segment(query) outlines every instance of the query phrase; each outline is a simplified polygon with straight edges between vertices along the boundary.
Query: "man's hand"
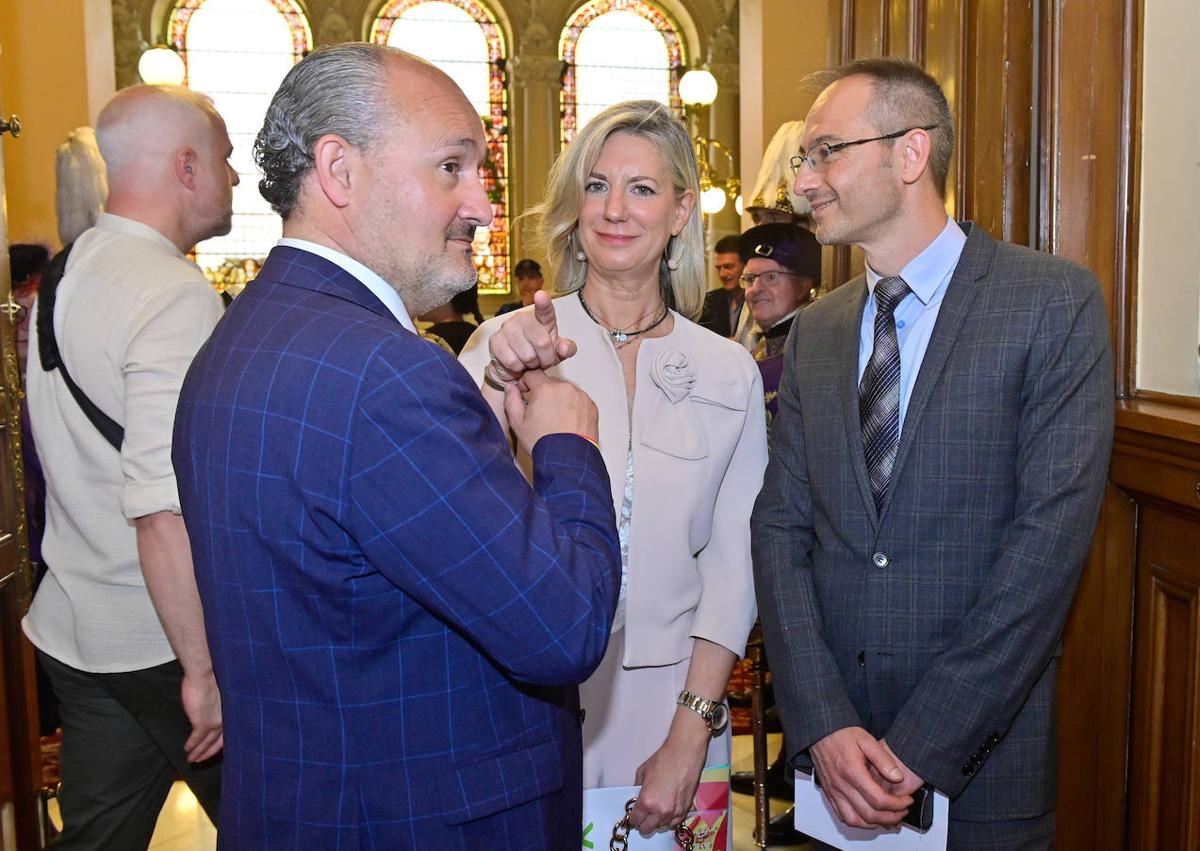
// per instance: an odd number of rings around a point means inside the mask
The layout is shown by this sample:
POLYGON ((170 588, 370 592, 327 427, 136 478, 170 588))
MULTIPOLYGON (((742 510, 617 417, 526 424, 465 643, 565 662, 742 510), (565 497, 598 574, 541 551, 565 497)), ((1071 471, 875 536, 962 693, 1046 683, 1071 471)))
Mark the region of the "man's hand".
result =
POLYGON ((861 727, 847 727, 835 731, 811 746, 810 752, 824 792, 845 824, 860 828, 890 827, 899 824, 913 800, 909 794, 896 794, 883 784, 905 785, 904 769, 890 750, 861 727))
POLYGON ((525 372, 520 382, 526 389, 524 393, 516 384, 507 385, 504 398, 504 412, 521 448, 531 454, 534 446, 541 437, 554 433, 567 433, 576 434, 598 442, 598 412, 594 403, 586 393, 569 382, 550 379, 540 370, 525 372))
POLYGON ((879 743, 888 755, 901 770, 902 776, 900 782, 894 782, 884 777, 872 767, 873 776, 891 793, 898 796, 910 796, 924 784, 924 780, 909 769, 894 753, 887 744, 885 739, 880 739, 879 743))
POLYGON ((548 369, 575 354, 577 347, 574 341, 559 336, 555 311, 551 298, 545 292, 539 291, 534 295, 534 311, 520 311, 507 320, 489 339, 489 351, 497 379, 504 381, 517 381, 528 371, 548 369))
POLYGON ((223 747, 223 725, 219 691, 211 670, 204 675, 190 676, 185 672, 182 684, 182 704, 192 726, 192 732, 184 745, 188 762, 197 763, 208 759, 219 753, 223 747))

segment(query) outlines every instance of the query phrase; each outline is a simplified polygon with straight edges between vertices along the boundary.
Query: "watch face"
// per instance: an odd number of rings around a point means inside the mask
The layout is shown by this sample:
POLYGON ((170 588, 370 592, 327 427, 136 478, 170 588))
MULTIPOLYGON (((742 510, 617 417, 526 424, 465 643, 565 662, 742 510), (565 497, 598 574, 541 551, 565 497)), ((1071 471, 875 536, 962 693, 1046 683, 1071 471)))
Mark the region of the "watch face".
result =
POLYGON ((723 733, 729 719, 728 707, 723 703, 719 703, 712 711, 711 716, 711 729, 714 736, 723 733))

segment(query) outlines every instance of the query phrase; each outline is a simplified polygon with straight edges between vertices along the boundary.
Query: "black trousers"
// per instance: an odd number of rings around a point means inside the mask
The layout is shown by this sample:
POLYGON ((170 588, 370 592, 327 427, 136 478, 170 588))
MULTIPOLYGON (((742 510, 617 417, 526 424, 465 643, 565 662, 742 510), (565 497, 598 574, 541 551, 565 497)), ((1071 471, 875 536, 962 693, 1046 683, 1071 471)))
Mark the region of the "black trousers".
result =
POLYGON ((62 783, 58 799, 65 829, 52 847, 56 849, 92 849, 108 851, 141 851, 148 847, 160 811, 177 776, 186 781, 210 819, 216 824, 219 800, 221 764, 219 756, 197 766, 187 762, 184 745, 192 729, 181 702, 182 669, 177 661, 137 671, 107 674, 88 673, 66 665, 39 651, 38 656, 58 697, 63 730, 62 783))

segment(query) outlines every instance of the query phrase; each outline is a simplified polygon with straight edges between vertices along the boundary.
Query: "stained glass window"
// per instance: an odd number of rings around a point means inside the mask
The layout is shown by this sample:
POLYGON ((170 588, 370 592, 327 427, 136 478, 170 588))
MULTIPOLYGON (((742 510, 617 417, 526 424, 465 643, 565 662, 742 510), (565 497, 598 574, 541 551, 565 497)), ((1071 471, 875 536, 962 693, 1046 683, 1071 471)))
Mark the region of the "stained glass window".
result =
POLYGON ((494 15, 476 0, 392 0, 384 6, 372 27, 371 41, 399 48, 428 60, 448 74, 463 90, 483 120, 489 156, 481 167, 481 176, 490 200, 494 217, 489 229, 478 229, 474 242, 474 262, 479 274, 478 284, 480 293, 508 293, 510 245, 508 158, 509 135, 505 44, 494 15))
POLYGON ((219 267, 228 258, 264 257, 281 235, 281 221, 258 192, 258 173, 253 161, 253 144, 270 101, 287 71, 311 49, 312 37, 308 22, 295 0, 178 0, 169 20, 169 39, 184 60, 186 71, 185 85, 210 96, 225 121, 234 150, 231 161, 242 180, 233 193, 233 225, 230 234, 204 241, 197 246, 197 262, 208 271, 219 267))
POLYGON ((644 0, 589 0, 571 18, 561 33, 559 53, 564 65, 561 97, 561 138, 564 145, 573 139, 576 131, 607 106, 628 99, 653 99, 668 105, 677 112, 681 111, 678 85, 684 69, 685 57, 678 28, 660 8, 644 0))

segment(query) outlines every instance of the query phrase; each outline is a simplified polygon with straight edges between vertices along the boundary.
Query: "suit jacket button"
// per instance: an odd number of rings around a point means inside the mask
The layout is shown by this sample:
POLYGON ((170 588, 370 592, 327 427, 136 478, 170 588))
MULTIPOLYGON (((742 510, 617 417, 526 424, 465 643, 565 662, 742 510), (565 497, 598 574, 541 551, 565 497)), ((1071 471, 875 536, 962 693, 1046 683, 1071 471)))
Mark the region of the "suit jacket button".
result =
POLYGON ((977 767, 981 765, 983 761, 983 758, 981 754, 977 752, 971 756, 970 762, 973 766, 977 767))
POLYGON ((857 656, 857 663, 860 668, 865 668, 865 651, 860 651, 857 656))
POLYGON ((885 553, 877 552, 872 557, 872 562, 876 567, 881 569, 887 567, 889 563, 889 558, 885 553))
POLYGON ((967 776, 969 776, 973 773, 974 769, 970 764, 964 764, 961 769, 962 773, 967 776))

